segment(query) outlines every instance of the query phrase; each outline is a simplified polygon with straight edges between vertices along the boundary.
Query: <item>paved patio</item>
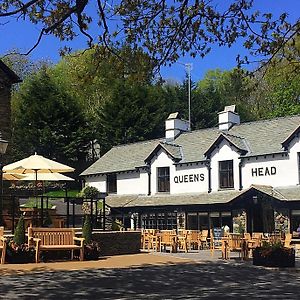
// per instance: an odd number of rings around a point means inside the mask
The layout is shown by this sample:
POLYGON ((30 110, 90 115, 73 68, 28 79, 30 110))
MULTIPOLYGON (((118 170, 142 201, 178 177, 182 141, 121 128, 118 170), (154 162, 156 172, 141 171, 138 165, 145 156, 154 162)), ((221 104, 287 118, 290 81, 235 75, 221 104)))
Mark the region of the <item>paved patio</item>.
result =
POLYGON ((300 261, 297 257, 297 268, 283 270, 251 266, 251 261, 244 262, 237 259, 226 261, 219 259, 221 253, 217 253, 212 259, 208 251, 171 254, 167 253, 156 253, 118 256, 114 257, 107 257, 95 262, 69 262, 41 264, 15 265, 7 265, 1 266, 0 299, 134 299, 245 299, 249 297, 263 299, 299 299, 300 291, 300 261))

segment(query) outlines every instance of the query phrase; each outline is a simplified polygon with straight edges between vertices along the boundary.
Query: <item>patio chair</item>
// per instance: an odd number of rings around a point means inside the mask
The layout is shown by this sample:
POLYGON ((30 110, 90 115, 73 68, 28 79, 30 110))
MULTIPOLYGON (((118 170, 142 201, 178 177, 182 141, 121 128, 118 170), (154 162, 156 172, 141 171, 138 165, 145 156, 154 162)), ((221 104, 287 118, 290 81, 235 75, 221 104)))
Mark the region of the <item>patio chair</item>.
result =
POLYGON ((230 257, 230 253, 233 252, 237 252, 239 253, 239 257, 245 258, 245 247, 243 238, 241 234, 233 234, 233 233, 228 235, 227 245, 226 249, 227 253, 226 253, 225 257, 229 259, 230 257))
POLYGON ((187 248, 190 250, 195 249, 199 250, 201 246, 201 233, 197 230, 188 230, 187 233, 187 248))
POLYGON ((208 249, 209 247, 208 232, 210 231, 206 230, 202 230, 200 233, 200 249, 208 249))
POLYGON ((291 248, 292 248, 291 242, 292 238, 292 234, 291 233, 287 233, 285 236, 284 243, 284 247, 291 248))
POLYGON ((166 247, 170 247, 172 249, 169 251, 174 252, 178 251, 177 250, 177 238, 176 231, 172 230, 161 230, 159 236, 160 240, 159 241, 159 247, 161 252, 162 248, 161 250, 162 246, 164 249, 164 251, 166 251, 166 247))

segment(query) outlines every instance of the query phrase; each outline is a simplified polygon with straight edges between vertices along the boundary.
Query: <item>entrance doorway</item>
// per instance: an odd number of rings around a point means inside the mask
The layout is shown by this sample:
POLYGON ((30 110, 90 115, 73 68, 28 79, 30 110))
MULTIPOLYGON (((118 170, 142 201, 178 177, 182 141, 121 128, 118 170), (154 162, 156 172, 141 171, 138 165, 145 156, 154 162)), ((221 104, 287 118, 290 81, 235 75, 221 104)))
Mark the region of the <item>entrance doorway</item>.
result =
POLYGON ((274 232, 275 229, 274 210, 270 202, 263 199, 261 201, 257 201, 249 208, 247 212, 248 220, 247 219, 248 229, 247 227, 248 232, 257 232, 270 233, 274 232))

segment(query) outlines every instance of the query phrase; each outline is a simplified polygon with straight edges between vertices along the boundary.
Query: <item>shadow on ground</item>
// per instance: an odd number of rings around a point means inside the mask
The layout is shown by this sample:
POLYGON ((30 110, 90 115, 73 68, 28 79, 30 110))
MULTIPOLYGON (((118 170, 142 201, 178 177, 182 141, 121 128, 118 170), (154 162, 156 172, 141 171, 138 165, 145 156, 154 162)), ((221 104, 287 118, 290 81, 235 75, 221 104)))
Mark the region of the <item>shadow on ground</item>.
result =
POLYGON ((2 276, 0 287, 0 298, 5 299, 106 299, 215 299, 245 299, 250 297, 264 299, 299 299, 300 291, 300 273, 287 270, 279 270, 254 267, 250 263, 244 264, 238 262, 210 261, 200 261, 202 262, 186 263, 171 265, 167 264, 159 266, 143 266, 135 268, 119 269, 97 269, 74 271, 47 271, 18 275, 17 274, 2 276))

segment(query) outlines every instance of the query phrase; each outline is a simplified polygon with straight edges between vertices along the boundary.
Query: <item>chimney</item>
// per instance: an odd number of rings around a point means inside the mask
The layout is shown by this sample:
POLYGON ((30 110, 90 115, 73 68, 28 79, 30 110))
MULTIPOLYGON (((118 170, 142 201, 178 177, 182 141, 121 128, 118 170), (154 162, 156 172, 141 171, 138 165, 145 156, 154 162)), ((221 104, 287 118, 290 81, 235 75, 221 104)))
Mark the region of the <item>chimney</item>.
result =
POLYGON ((219 117, 219 130, 228 130, 232 127, 237 124, 240 124, 240 117, 235 111, 236 106, 235 105, 231 105, 229 106, 225 106, 225 107, 224 111, 218 113, 219 117))
POLYGON ((180 118, 180 116, 178 112, 174 112, 176 113, 171 113, 165 122, 165 138, 168 140, 174 140, 181 132, 185 132, 189 130, 189 122, 180 118))

